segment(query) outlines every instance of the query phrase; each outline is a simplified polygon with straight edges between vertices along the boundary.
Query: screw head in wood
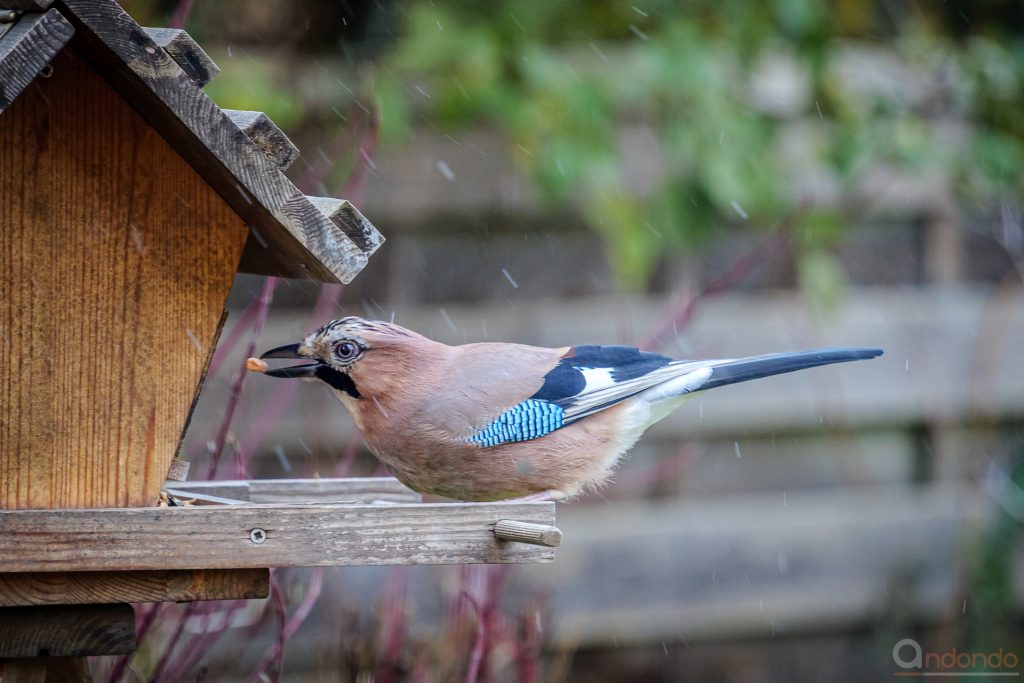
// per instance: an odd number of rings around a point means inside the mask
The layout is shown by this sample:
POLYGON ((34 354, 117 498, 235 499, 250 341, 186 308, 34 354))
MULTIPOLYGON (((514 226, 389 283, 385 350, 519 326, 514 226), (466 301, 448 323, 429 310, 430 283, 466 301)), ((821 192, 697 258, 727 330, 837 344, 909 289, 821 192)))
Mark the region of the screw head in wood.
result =
POLYGON ((249 535, 250 541, 256 544, 261 544, 265 542, 267 538, 267 535, 264 529, 259 528, 255 528, 250 531, 249 535))

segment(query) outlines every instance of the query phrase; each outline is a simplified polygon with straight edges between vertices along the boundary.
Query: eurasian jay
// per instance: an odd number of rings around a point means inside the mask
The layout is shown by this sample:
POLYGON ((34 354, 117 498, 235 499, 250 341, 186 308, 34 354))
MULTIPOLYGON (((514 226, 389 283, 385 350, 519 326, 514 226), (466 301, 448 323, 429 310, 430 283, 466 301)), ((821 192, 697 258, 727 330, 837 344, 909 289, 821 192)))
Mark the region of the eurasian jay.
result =
POLYGON ((511 343, 474 343, 450 347, 391 323, 347 317, 326 324, 299 343, 273 348, 260 358, 304 358, 314 362, 265 372, 272 377, 317 379, 327 383, 348 410, 370 450, 405 484, 416 491, 473 502, 521 497, 563 499, 600 486, 645 430, 677 408, 689 394, 725 385, 833 363, 873 358, 883 353, 877 348, 840 348, 729 359, 691 361, 677 360, 625 346, 583 346, 543 348, 511 343))

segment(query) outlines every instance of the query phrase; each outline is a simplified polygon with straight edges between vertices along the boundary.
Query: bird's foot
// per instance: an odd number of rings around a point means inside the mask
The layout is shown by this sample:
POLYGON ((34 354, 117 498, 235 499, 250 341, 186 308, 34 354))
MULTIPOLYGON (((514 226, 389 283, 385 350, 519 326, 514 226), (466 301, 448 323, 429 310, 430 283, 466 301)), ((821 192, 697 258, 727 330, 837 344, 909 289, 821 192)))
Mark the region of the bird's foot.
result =
POLYGON ((568 496, 564 491, 558 490, 549 490, 531 494, 523 496, 509 499, 503 502, 555 502, 567 500, 568 496))

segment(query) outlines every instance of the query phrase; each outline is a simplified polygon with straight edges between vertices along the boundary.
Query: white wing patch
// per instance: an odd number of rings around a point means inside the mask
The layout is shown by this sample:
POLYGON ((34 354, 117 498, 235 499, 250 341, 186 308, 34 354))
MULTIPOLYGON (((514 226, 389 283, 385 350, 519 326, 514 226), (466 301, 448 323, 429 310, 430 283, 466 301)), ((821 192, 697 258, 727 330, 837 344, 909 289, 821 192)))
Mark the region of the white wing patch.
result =
POLYGON ((587 379, 587 386, 565 406, 564 418, 567 424, 609 407, 628 398, 642 394, 644 399, 652 403, 698 390, 711 375, 713 365, 730 361, 718 360, 701 361, 675 361, 639 377, 619 382, 612 381, 610 369, 581 369, 587 379), (601 379, 597 373, 604 371, 608 376, 609 384, 598 385, 601 379), (591 389, 591 375, 594 379, 596 387, 591 389))
POLYGON ((578 368, 585 379, 585 386, 580 393, 580 395, 612 386, 616 383, 612 378, 612 368, 600 368, 578 368))

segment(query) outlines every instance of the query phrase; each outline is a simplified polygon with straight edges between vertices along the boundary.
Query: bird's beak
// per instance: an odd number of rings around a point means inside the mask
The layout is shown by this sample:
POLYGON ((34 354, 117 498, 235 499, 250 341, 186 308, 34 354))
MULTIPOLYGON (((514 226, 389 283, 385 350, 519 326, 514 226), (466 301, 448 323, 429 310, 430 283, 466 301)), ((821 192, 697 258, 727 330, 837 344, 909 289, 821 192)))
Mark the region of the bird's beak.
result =
MULTIPOLYGON (((324 365, 318 360, 314 359, 314 362, 302 365, 285 367, 267 371, 263 374, 273 377, 282 378, 301 378, 316 377, 316 370, 324 365)), ((276 358, 299 359, 309 360, 309 357, 302 355, 299 351, 300 344, 296 343, 278 347, 270 350, 261 355, 261 359, 276 358)))

